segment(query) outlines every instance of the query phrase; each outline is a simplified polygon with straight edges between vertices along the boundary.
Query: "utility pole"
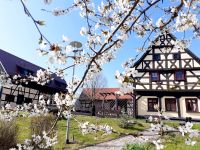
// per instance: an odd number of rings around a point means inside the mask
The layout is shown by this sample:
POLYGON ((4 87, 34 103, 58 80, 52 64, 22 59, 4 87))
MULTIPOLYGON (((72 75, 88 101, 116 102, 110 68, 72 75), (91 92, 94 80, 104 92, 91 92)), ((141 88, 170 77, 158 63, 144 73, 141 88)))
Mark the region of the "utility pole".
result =
MULTIPOLYGON (((74 53, 73 60, 74 58, 74 63, 72 75, 72 85, 74 82, 75 68, 75 62, 77 57, 81 57, 76 55, 78 54, 81 55, 81 52, 84 50, 81 49, 82 45, 80 42, 76 41, 73 41, 69 44, 74 48, 73 53, 74 53)), ((67 120, 67 124, 66 135, 66 144, 70 144, 69 137, 70 122, 70 118, 68 116, 67 120)))

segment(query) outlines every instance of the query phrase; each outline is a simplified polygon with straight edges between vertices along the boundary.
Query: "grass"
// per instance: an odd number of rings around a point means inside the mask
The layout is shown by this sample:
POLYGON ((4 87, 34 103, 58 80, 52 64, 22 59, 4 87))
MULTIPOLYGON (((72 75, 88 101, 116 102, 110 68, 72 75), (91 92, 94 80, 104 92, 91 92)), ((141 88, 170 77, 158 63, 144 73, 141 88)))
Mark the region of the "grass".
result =
POLYGON ((31 119, 30 118, 26 118, 21 117, 17 118, 17 119, 16 123, 19 129, 18 142, 21 143, 25 140, 25 139, 30 137, 30 127, 31 119))
MULTIPOLYGON (((150 124, 146 124, 144 120, 137 120, 138 124, 132 125, 130 126, 126 129, 120 127, 120 119, 114 118, 100 118, 88 116, 84 116, 78 115, 79 116, 75 116, 78 121, 89 121, 90 123, 102 125, 106 124, 112 127, 114 131, 114 133, 105 136, 102 132, 94 133, 90 133, 86 135, 83 135, 78 127, 78 123, 73 119, 71 119, 70 124, 70 141, 75 143, 66 145, 65 143, 66 137, 66 120, 59 120, 57 125, 58 131, 58 142, 56 146, 55 147, 56 150, 71 149, 77 149, 85 146, 92 145, 106 141, 117 138, 123 135, 128 134, 135 134, 139 131, 141 131, 149 127, 150 124)), ((19 133, 18 140, 21 144, 25 139, 30 137, 30 128, 31 119, 29 118, 18 118, 17 120, 17 124, 19 128, 19 133)))
POLYGON ((133 134, 146 128, 148 128, 148 125, 143 122, 145 121, 141 121, 143 126, 141 126, 137 125, 128 129, 124 129, 119 126, 120 121, 119 119, 109 118, 100 118, 88 116, 76 116, 76 119, 80 121, 89 121, 90 123, 99 124, 107 124, 113 128, 115 132, 115 133, 108 135, 104 136, 103 133, 91 133, 86 135, 82 135, 82 134, 78 127, 78 123, 72 119, 71 122, 71 128, 70 132, 71 138, 70 136, 71 142, 74 137, 75 143, 76 144, 73 144, 65 145, 66 133, 66 120, 62 120, 58 122, 58 139, 59 143, 57 144, 55 148, 58 149, 63 149, 61 148, 70 149, 74 149, 88 145, 93 145, 101 142, 106 141, 119 137, 124 134, 133 134))
MULTIPOLYGON (((198 142, 193 146, 189 146, 185 144, 185 137, 181 136, 181 134, 179 133, 171 133, 171 134, 164 136, 165 142, 165 146, 164 150, 174 150, 172 149, 179 150, 199 150, 200 148, 200 138, 198 137, 193 139, 198 142)), ((178 127, 179 125, 179 121, 165 121, 165 125, 166 124, 173 127, 178 127)), ((200 130, 200 123, 193 123, 193 129, 198 130, 200 130)))
MULTIPOLYGON (((194 138, 193 140, 198 142, 193 146, 189 146, 185 144, 185 137, 181 136, 181 134, 179 133, 169 133, 169 134, 164 136, 164 137, 161 138, 164 139, 164 150, 200 150, 200 138, 198 137, 194 138)), ((168 125, 172 127, 176 127, 175 128, 179 126, 179 121, 170 121, 166 120, 165 122, 164 120, 164 124, 168 125)), ((193 123, 193 129, 200 130, 200 123, 193 123)), ((153 147, 149 147, 150 150, 155 150, 155 146, 151 146, 153 147)), ((126 148, 126 150, 130 150, 130 148, 126 148)), ((130 145, 130 147, 133 146, 135 145, 130 145)), ((131 150, 133 150, 132 148, 131 150)))
MULTIPOLYGON (((73 119, 71 119, 70 126, 70 141, 72 142, 74 138, 74 142, 75 143, 66 145, 65 143, 66 137, 66 120, 59 120, 57 127, 58 129, 58 142, 56 146, 55 145, 55 150, 73 149, 77 149, 81 147, 92 145, 113 139, 121 136, 127 134, 134 134, 147 128, 149 128, 150 124, 151 123, 145 123, 145 121, 140 119, 137 119, 138 124, 129 126, 129 127, 125 129, 120 127, 120 119, 114 118, 100 118, 88 116, 84 116, 78 115, 79 116, 75 116, 78 121, 89 121, 90 123, 99 124, 103 124, 101 125, 107 124, 113 128, 115 132, 109 135, 104 136, 103 133, 91 133, 86 135, 82 135, 82 134, 78 127, 78 123, 73 119)), ((179 134, 172 134, 171 132, 171 135, 167 135, 164 137, 165 141, 165 150, 170 150, 174 149, 179 150, 199 150, 200 148, 200 138, 196 138, 197 143, 193 146, 187 146, 185 143, 185 139, 179 134)), ((17 120, 17 124, 19 128, 19 132, 18 141, 20 143, 22 143, 25 139, 30 137, 30 122, 31 124, 30 118, 18 118, 17 120)), ((167 125, 175 127, 179 126, 179 122, 177 121, 164 121, 167 125)), ((194 129, 200 130, 200 123, 194 123, 193 128, 194 129)))
POLYGON ((123 146, 123 150, 152 150, 153 148, 154 147, 150 144, 127 144, 124 148, 123 146))
POLYGON ((200 139, 198 138, 193 139, 198 142, 193 146, 189 146, 185 144, 185 140, 184 137, 182 137, 179 133, 178 135, 174 134, 172 135, 168 136, 170 135, 164 137, 165 141, 165 150, 174 150, 172 149, 181 150, 199 150, 200 148, 200 139))

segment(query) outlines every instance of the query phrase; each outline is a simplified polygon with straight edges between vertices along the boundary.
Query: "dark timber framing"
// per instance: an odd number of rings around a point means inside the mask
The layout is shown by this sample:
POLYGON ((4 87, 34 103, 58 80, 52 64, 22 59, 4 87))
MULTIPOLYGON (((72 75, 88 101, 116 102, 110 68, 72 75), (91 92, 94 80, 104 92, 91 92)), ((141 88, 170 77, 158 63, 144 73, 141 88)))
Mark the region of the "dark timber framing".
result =
MULTIPOLYGON (((164 105, 166 109, 165 101, 164 103, 165 98, 174 98, 176 101, 176 111, 172 112, 179 118, 184 118, 186 106, 182 101, 183 100, 185 101, 186 98, 197 98, 197 101, 200 101, 200 59, 188 49, 180 49, 175 46, 173 41, 178 40, 171 34, 166 32, 156 38, 152 43, 153 43, 148 49, 141 57, 133 66, 138 72, 138 77, 136 78, 135 89, 134 91, 139 99, 134 101, 137 109, 135 114, 138 114, 139 110, 138 110, 140 106, 138 101, 143 100, 148 103, 148 98, 154 97, 158 98, 158 103, 160 111, 164 105), (152 72, 157 72, 159 75, 159 81, 153 81, 151 75, 152 72), (176 78, 175 74, 178 71, 182 71, 184 75, 184 78, 176 78), (155 58, 155 54, 161 55, 159 60, 155 58)), ((188 116, 193 114, 187 114, 188 116)), ((197 118, 199 116, 196 114, 197 118)))
MULTIPOLYGON (((52 95, 57 92, 63 92, 63 93, 67 92, 66 90, 66 86, 67 86, 65 81, 53 74, 52 76, 54 79, 49 83, 44 86, 42 86, 34 82, 30 82, 27 84, 23 83, 19 84, 13 83, 13 86, 9 87, 4 87, 0 88, 0 105, 4 105, 11 102, 5 98, 9 98, 8 94, 14 96, 14 102, 16 103, 19 96, 17 95, 22 95, 23 98, 21 103, 33 101, 38 101, 40 93, 41 94, 43 94, 52 95)), ((0 69, 6 74, 11 77, 19 74, 22 78, 26 78, 28 74, 26 73, 30 73, 34 76, 36 75, 37 71, 41 69, 44 70, 44 69, 25 60, 15 56, 0 49, 0 69)))

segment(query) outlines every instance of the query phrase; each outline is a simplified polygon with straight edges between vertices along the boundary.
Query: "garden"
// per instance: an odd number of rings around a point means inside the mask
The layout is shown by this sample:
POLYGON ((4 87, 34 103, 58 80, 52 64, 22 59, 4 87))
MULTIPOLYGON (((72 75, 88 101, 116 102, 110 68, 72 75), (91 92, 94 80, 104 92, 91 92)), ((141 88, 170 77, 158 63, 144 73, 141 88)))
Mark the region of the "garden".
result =
MULTIPOLYGON (((161 98, 158 107, 158 100, 151 100, 149 111, 158 112, 156 119, 150 116, 147 120, 131 118, 124 113, 118 118, 100 118, 92 116, 73 115, 80 91, 100 73, 105 69, 107 64, 111 63, 106 72, 110 82, 111 70, 115 69, 112 76, 118 83, 121 89, 114 94, 118 96, 128 94, 134 95, 135 101, 142 95, 135 95, 137 88, 143 94, 153 93, 155 91, 173 93, 177 92, 180 97, 184 94, 189 94, 196 97, 186 101, 187 110, 197 113, 196 119, 200 110, 198 110, 200 75, 194 81, 192 77, 199 73, 200 60, 194 55, 192 60, 187 57, 193 53, 188 51, 188 55, 182 53, 189 48, 191 42, 199 40, 200 36, 199 10, 200 6, 198 0, 173 0, 169 1, 157 0, 80 0, 68 1, 42 0, 43 4, 35 1, 25 0, 9 2, 15 7, 1 7, 9 11, 3 14, 2 24, 6 22, 6 32, 2 34, 6 42, 0 41, 1 45, 7 42, 6 49, 13 45, 13 51, 19 52, 23 49, 22 55, 28 52, 28 58, 32 59, 34 52, 30 49, 36 49, 38 56, 42 56, 47 60, 37 64, 46 63, 44 68, 28 63, 21 59, 14 64, 14 60, 3 56, 0 61, 0 96, 4 91, 4 99, 0 98, 0 150, 46 150, 79 149, 126 136, 132 136, 133 140, 123 146, 124 150, 166 149, 195 150, 200 149, 200 142, 199 133, 200 127, 199 123, 172 121, 165 117, 161 108, 161 98), (134 67, 141 54, 151 54, 143 62, 140 68, 134 67), (49 108, 53 104, 56 108, 55 115, 49 114, 49 108), (22 13, 32 25, 28 26, 18 13, 22 13), (12 22, 7 22, 9 14, 14 12, 12 22), (173 82, 173 68, 179 77, 173 82), (144 75, 141 70, 148 70, 147 75, 152 73, 151 77, 144 75), (174 38, 169 33, 177 35, 181 39, 169 40, 174 38), (153 44, 156 40, 160 36, 159 46, 153 44), (187 70, 196 71, 191 73, 187 79, 187 70), (178 55, 169 54, 174 50, 178 55), (139 75, 146 78, 142 81, 139 75), (36 11, 43 11, 41 15, 36 11), (9 59, 9 63, 2 62, 9 59), (132 54, 132 49, 137 50, 132 54), (181 57, 186 57, 183 62, 181 57), (24 87, 30 87, 26 91, 24 87), (139 138, 141 142, 135 142, 139 138), (177 60, 172 59, 175 55, 177 60), (124 69, 119 68, 120 64, 124 69), (140 88, 144 88, 142 92, 140 88)), ((171 105, 176 107, 176 103, 168 103, 172 111, 171 105)), ((95 99, 91 98, 92 109, 95 99)), ((8 1, 0 1, 7 6, 8 1)), ((180 112, 178 108, 178 117, 180 117, 180 112)), ((87 102, 84 107, 89 107, 87 102)), ((115 110, 119 110, 116 104, 115 110)))
MULTIPOLYGON (((130 135, 134 137, 139 137, 141 132, 151 128, 152 123, 144 119, 134 119, 126 116, 122 116, 119 118, 101 118, 93 116, 74 115, 71 119, 70 128, 70 144, 66 144, 66 119, 59 119, 55 128, 49 136, 53 139, 56 135, 57 139, 50 142, 55 142, 52 146, 43 149, 61 150, 66 149, 78 149, 98 144, 107 141, 130 135), (106 135, 103 131, 98 132, 94 130, 94 132, 86 133, 82 132, 82 130, 80 126, 80 122, 87 122, 91 124, 100 125, 109 125, 112 129, 112 133, 106 135)), ((1 120, 0 123, 0 147, 4 150, 16 147, 17 143, 22 143, 31 139, 31 135, 42 135, 44 131, 48 132, 51 128, 56 118, 56 117, 51 114, 46 115, 37 116, 29 117, 18 117, 12 121, 8 122, 1 120)), ((175 148, 178 150, 197 150, 200 146, 200 142, 199 137, 193 138, 197 143, 193 146, 186 145, 185 141, 180 132, 175 132, 166 132, 162 137, 163 142, 165 150, 170 150, 175 148)), ((135 143, 133 142, 123 146, 123 150, 152 150, 156 149, 155 145, 150 141, 142 143, 135 143)), ((180 121, 174 121, 164 120, 164 124, 174 128, 178 128, 180 121)), ((200 130, 200 123, 194 123, 192 129, 200 130)))
MULTIPOLYGON (((149 127, 149 125, 142 120, 138 120, 136 125, 126 128, 122 128, 122 124, 120 119, 112 118, 101 118, 88 116, 76 115, 78 116, 74 116, 71 120, 70 127, 70 144, 65 144, 66 140, 66 119, 61 119, 59 120, 55 129, 55 132, 57 132, 57 139, 58 143, 52 148, 55 149, 78 149, 78 148, 92 145, 113 139, 130 134, 133 135, 137 135, 137 132, 145 129, 149 127), (87 134, 82 134, 81 130, 79 127, 79 123, 75 120, 83 121, 83 122, 87 121, 96 125, 97 124, 108 125, 113 128, 113 130, 112 134, 107 135, 103 132, 95 132, 87 134)), ((1 139, 5 139, 5 134, 7 134, 9 140, 2 140, 2 142, 0 146, 3 147, 3 145, 12 146, 8 148, 10 148, 13 146, 17 145, 17 143, 23 143, 25 140, 30 138, 32 134, 36 134, 41 135, 44 129, 46 131, 50 129, 55 119, 55 116, 49 115, 48 116, 32 117, 26 118, 22 117, 18 117, 16 120, 9 123, 5 123, 1 122, 1 133, 6 131, 5 127, 6 128, 9 128, 10 132, 9 133, 1 134, 1 139), (10 143, 12 139, 13 144, 10 144, 10 143)))

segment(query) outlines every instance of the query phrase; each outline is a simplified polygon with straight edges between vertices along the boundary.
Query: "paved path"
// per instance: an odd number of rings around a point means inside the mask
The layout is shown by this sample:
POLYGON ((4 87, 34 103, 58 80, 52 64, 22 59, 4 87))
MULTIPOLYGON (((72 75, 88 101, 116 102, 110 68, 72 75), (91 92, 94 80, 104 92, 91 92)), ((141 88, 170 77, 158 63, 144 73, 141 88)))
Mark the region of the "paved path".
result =
POLYGON ((145 143, 144 139, 149 138, 147 139, 154 140, 158 138, 158 135, 154 135, 156 134, 148 130, 141 132, 140 135, 142 136, 135 137, 131 135, 127 135, 127 136, 116 139, 106 142, 101 143, 94 146, 90 146, 82 149, 80 150, 121 150, 126 144, 135 143, 145 143))

